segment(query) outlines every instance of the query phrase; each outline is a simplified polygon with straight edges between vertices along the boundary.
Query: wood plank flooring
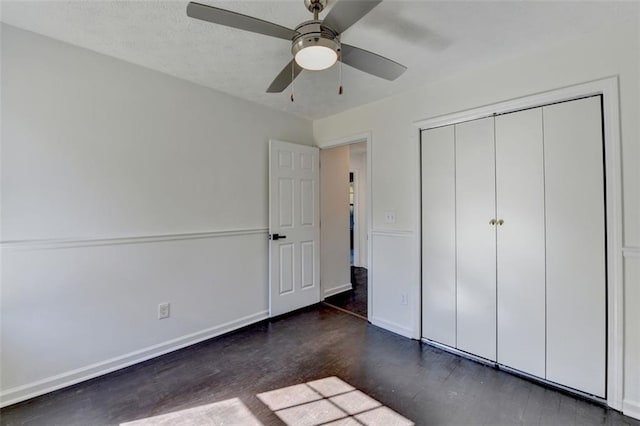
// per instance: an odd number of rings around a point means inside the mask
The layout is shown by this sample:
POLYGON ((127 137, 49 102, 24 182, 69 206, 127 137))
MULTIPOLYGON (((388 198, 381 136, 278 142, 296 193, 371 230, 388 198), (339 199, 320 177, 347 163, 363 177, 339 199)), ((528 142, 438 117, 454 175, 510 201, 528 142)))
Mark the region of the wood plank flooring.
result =
POLYGON ((0 423, 4 425, 97 425, 118 424, 237 398, 259 422, 265 425, 280 425, 284 423, 256 395, 284 387, 335 376, 418 425, 621 425, 640 426, 640 422, 624 416, 619 413, 577 398, 377 328, 353 316, 324 305, 318 305, 272 321, 265 321, 240 330, 95 379, 0 410, 0 423))

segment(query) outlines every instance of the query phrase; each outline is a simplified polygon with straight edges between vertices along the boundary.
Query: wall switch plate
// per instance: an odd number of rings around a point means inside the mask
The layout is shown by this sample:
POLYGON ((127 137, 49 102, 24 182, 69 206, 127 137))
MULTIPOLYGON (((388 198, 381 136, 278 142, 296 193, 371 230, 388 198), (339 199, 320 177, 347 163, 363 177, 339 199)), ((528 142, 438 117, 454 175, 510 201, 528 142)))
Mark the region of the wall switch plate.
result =
POLYGON ((393 224, 396 223, 396 212, 394 211, 388 211, 386 212, 385 213, 385 223, 393 224))
POLYGON ((160 303, 158 306, 158 319, 162 319, 169 318, 170 314, 170 305, 167 301, 166 303, 160 303))
POLYGON ((408 305, 408 297, 407 293, 401 293, 401 302, 400 300, 401 305, 408 305))

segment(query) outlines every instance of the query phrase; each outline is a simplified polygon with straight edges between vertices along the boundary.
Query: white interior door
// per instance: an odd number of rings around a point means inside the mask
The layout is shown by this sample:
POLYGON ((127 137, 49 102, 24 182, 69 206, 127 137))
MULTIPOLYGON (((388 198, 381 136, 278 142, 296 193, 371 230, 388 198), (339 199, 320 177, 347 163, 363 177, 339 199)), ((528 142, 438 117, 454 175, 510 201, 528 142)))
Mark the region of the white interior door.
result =
POLYGON ((319 244, 320 240, 319 211, 319 148, 272 140, 269 143, 270 178, 269 183, 269 231, 270 235, 269 252, 270 278, 269 306, 271 317, 319 302, 320 298, 319 262, 320 258, 319 244))
POLYGON ((547 288, 547 379, 604 398, 606 385, 606 295, 605 220, 602 124, 600 97, 590 98, 543 107, 544 123, 545 177, 547 233, 546 240, 547 288))
POLYGON ((441 343, 456 347, 456 281, 455 178, 455 154, 454 125, 422 131, 422 280, 423 284, 422 301, 422 327, 423 337, 441 343))
POLYGON ((496 226, 491 222, 495 220, 495 174, 494 151, 494 118, 485 118, 456 125, 456 239, 457 261, 457 348, 490 360, 496 360, 496 226))
POLYGON ((496 165, 497 229, 497 298, 498 362, 533 375, 545 378, 545 249, 544 199, 542 107, 503 115, 496 117, 496 165))

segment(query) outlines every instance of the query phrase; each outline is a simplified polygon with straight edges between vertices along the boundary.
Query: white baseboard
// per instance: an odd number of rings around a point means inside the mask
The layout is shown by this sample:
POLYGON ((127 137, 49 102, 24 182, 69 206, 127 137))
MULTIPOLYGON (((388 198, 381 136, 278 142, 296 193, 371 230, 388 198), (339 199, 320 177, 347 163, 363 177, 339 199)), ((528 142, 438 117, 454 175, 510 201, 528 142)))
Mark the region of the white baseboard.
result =
POLYGON ((30 383, 5 390, 0 393, 0 408, 19 402, 69 386, 121 369, 197 343, 229 332, 268 318, 268 311, 263 311, 213 327, 139 350, 117 357, 30 383))
POLYGON ((633 401, 626 399, 623 402, 623 410, 622 410, 624 415, 637 419, 640 419, 640 402, 636 401, 633 401))
POLYGON ((348 283, 339 286, 333 287, 324 291, 324 298, 332 296, 352 289, 352 283, 348 283))
POLYGON ((403 326, 399 324, 372 316, 371 319, 371 323, 374 325, 387 330, 408 338, 413 339, 414 333, 412 329, 403 326))

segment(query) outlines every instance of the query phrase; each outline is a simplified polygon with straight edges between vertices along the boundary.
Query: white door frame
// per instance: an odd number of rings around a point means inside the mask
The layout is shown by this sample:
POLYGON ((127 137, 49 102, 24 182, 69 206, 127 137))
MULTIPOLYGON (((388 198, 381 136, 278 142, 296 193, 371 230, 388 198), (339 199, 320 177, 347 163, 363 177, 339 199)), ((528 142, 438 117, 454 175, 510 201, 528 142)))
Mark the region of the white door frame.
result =
MULTIPOLYGON (((618 76, 583 83, 463 111, 443 115, 414 122, 418 132, 431 128, 444 126, 503 113, 596 95, 603 95, 604 144, 606 188, 607 276, 608 287, 607 292, 607 402, 610 407, 619 410, 623 410, 624 346, 624 306, 622 208, 623 199, 622 190, 619 99, 618 76)), ((416 198, 420 199, 420 184, 416 198)))
MULTIPOLYGON (((372 162, 371 131, 324 142, 318 147, 322 150, 348 145, 361 142, 366 142, 367 146, 366 159, 366 172, 367 178, 365 194, 366 200, 367 242, 367 319, 371 323, 372 313, 372 300, 373 296, 372 287, 372 265, 371 261, 372 249, 372 241, 371 237, 372 223, 372 203, 371 168, 372 162)), ((322 287, 322 276, 321 279, 321 294, 324 295, 324 290, 322 287)), ((319 171, 322 175, 322 166, 319 171)), ((355 213, 355 204, 354 206, 354 215, 355 213)))
POLYGON ((360 238, 360 229, 359 231, 360 220, 358 219, 359 211, 359 192, 358 190, 359 176, 358 170, 354 169, 349 168, 349 173, 353 175, 353 184, 354 188, 353 205, 354 203, 353 212, 354 223, 353 226, 353 262, 354 266, 359 266, 362 264, 360 257, 361 254, 359 236, 360 238))

